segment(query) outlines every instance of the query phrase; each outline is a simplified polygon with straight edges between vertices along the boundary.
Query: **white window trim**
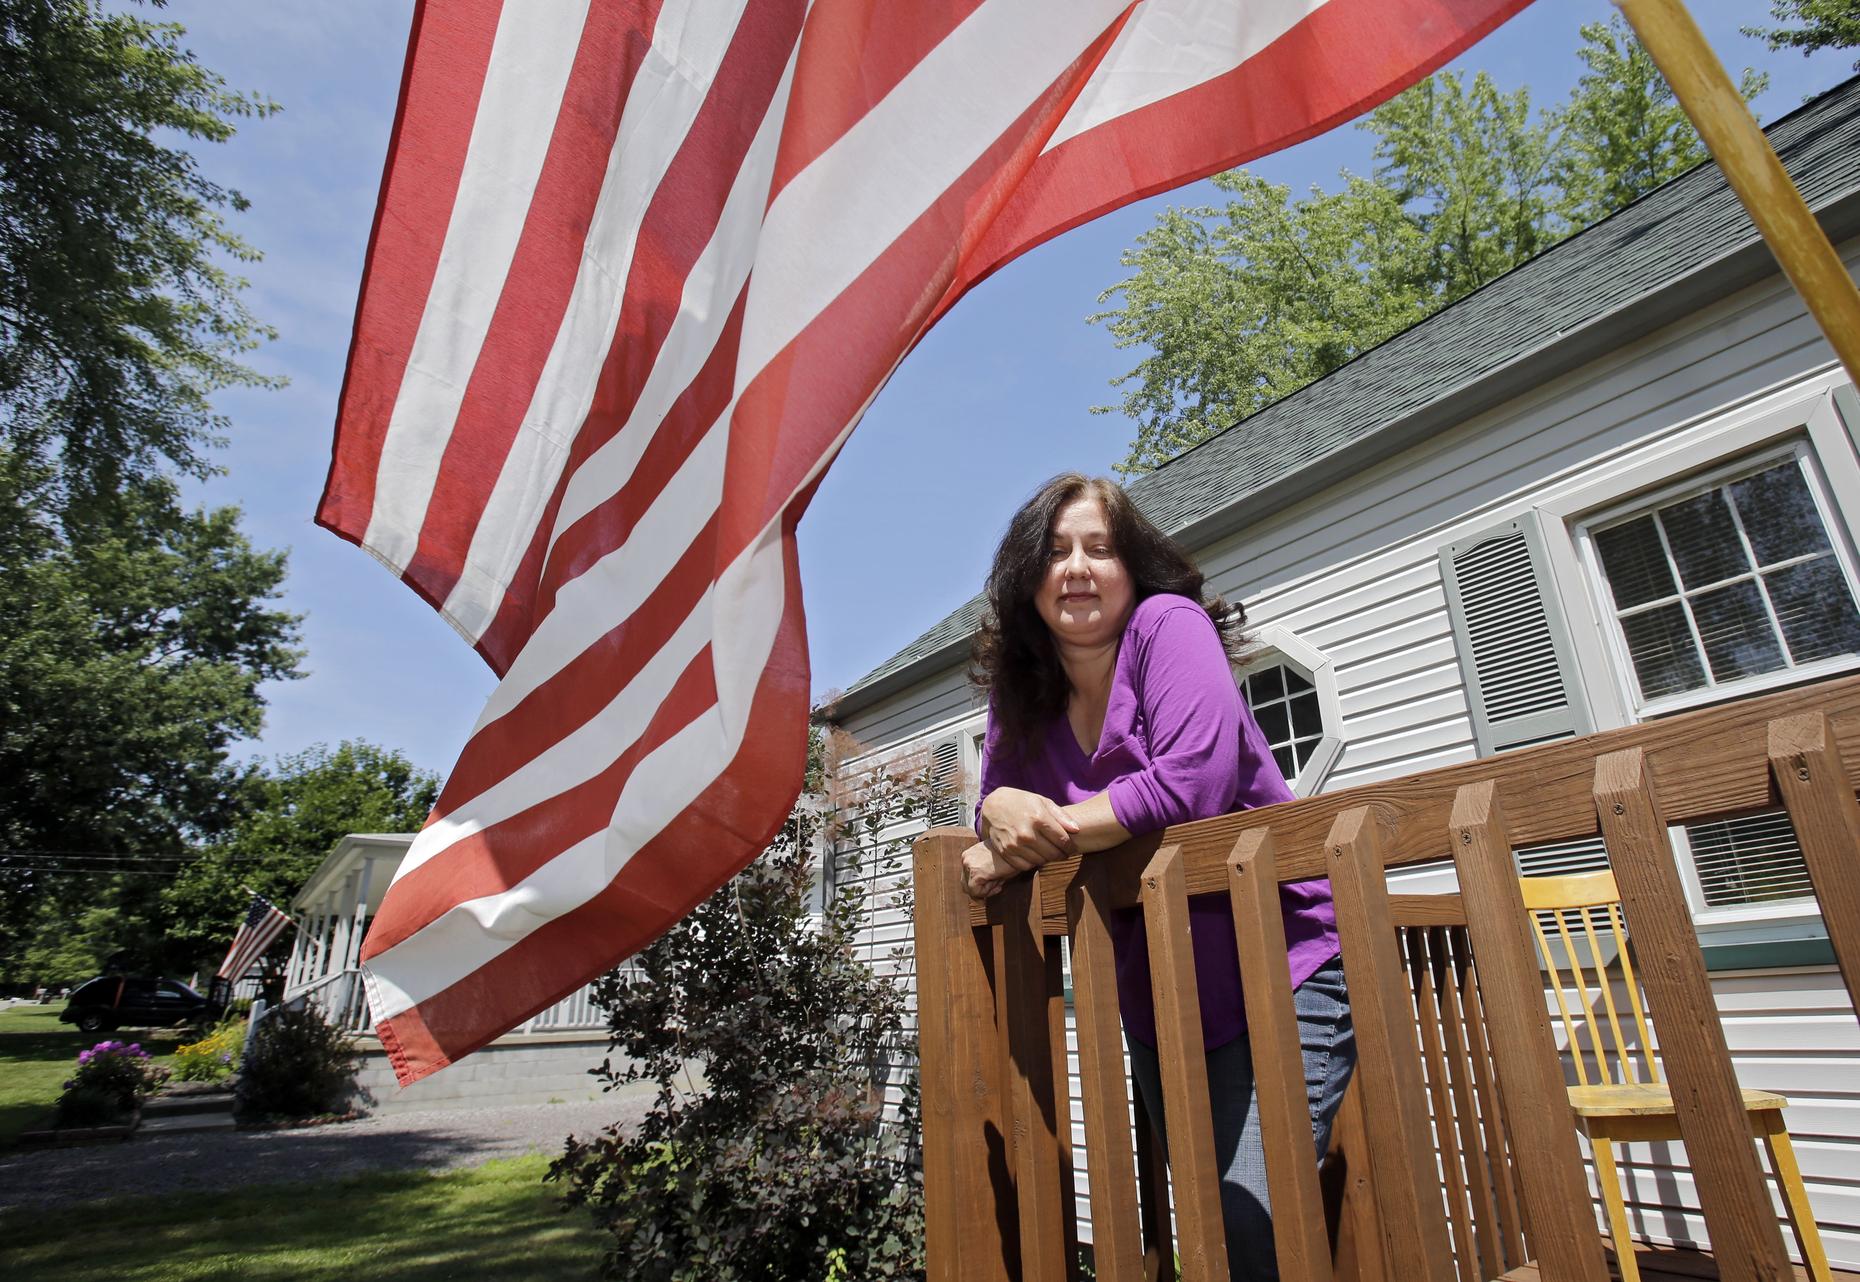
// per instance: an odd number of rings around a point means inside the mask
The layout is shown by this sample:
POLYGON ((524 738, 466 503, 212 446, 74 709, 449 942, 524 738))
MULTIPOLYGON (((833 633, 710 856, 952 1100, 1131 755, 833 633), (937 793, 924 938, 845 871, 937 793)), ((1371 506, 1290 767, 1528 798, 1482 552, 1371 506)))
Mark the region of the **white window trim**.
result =
MULTIPOLYGON (((1808 682, 1855 666, 1851 660, 1832 660, 1754 679, 1734 688, 1708 687, 1696 697, 1672 696, 1643 710, 1635 709, 1633 679, 1616 654, 1598 573, 1592 572, 1574 533, 1578 526, 1596 524, 1604 511, 1651 503, 1663 491, 1683 491, 1707 473, 1732 470, 1764 453, 1805 444, 1812 486, 1838 557, 1852 582, 1856 567, 1854 533, 1842 514, 1860 514, 1860 422, 1844 422, 1835 398, 1836 390, 1851 387, 1842 368, 1832 365, 1798 382, 1719 411, 1647 448, 1639 447, 1608 463, 1605 476, 1589 475, 1537 500, 1553 588, 1565 606, 1577 663, 1596 728, 1602 731, 1780 686, 1808 682)), ((1704 903, 1684 826, 1674 825, 1668 831, 1694 922, 1703 943, 1755 942, 1821 934, 1819 907, 1812 901, 1709 909, 1704 903)))
POLYGON ((1255 671, 1287 661, 1309 675, 1317 694, 1324 732, 1296 779, 1287 782, 1299 799, 1317 794, 1342 751, 1342 717, 1337 681, 1331 659, 1281 624, 1264 624, 1249 631, 1246 658, 1233 669, 1237 683, 1255 671))
MULTIPOLYGON (((1573 527, 1597 511, 1622 505, 1636 496, 1649 493, 1805 435, 1836 512, 1860 514, 1860 459, 1855 458, 1860 424, 1844 425, 1834 403, 1833 390, 1848 385, 1844 371, 1835 367, 1735 407, 1724 409, 1648 448, 1643 446, 1595 468, 1533 503, 1546 519, 1540 522, 1552 583, 1563 606, 1593 724, 1598 731, 1640 722, 1610 648, 1609 633, 1573 534, 1573 527)), ((1835 544, 1852 559, 1852 533, 1839 521, 1834 528, 1835 544)), ((1812 679, 1795 670, 1788 681, 1812 679)), ((1709 702, 1729 697, 1718 693, 1709 702)))
POLYGON ((1715 488, 1729 478, 1794 458, 1803 465, 1810 493, 1829 536, 1837 564, 1841 566, 1856 600, 1860 602, 1860 583, 1846 531, 1808 439, 1800 435, 1774 447, 1747 454, 1707 471, 1695 472, 1661 489, 1639 495, 1580 519, 1572 533, 1585 574, 1609 651, 1615 692, 1641 721, 1860 669, 1860 655, 1836 657, 1645 700, 1639 699, 1634 671, 1594 539, 1594 532, 1632 513, 1647 511, 1685 496, 1715 488))

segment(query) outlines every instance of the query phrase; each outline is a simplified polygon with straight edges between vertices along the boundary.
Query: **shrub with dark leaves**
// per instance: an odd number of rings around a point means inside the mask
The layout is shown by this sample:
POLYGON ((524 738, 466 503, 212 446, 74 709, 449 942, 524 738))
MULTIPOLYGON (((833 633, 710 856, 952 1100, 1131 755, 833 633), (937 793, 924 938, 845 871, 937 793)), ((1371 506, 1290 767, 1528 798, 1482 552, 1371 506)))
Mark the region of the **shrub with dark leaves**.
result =
MULTIPOLYGON (((922 1189, 912 1150, 918 1136, 914 1040, 905 1033, 905 991, 897 975, 880 974, 858 958, 856 945, 868 914, 865 884, 855 881, 831 897, 823 915, 809 913, 816 839, 831 826, 824 797, 807 791, 768 851, 627 967, 600 980, 596 998, 610 1013, 610 1049, 627 1057, 594 1070, 608 1088, 643 1079, 657 1084, 656 1102, 639 1127, 571 1141, 549 1174, 613 1236, 604 1271, 641 1282, 748 1282, 922 1277, 922 1189), (888 1119, 883 1104, 888 1084, 903 1097, 888 1119)), ((876 772, 863 790, 857 832, 834 834, 871 856, 886 825, 922 809, 927 781, 876 772)), ((818 788, 820 744, 810 782, 818 788)))
POLYGON ((362 1056, 345 1032, 329 1023, 314 1006, 306 1004, 299 1008, 281 1007, 263 1013, 249 1050, 241 1062, 236 1098, 239 1111, 249 1117, 303 1118, 342 1111, 347 1107, 355 1089, 355 1074, 362 1056))

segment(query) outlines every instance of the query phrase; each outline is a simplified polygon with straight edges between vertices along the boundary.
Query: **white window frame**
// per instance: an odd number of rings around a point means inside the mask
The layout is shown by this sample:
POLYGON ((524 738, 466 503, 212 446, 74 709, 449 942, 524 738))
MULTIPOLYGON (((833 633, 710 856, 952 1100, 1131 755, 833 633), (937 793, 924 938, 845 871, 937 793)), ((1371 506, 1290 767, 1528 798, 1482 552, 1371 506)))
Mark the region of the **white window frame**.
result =
MULTIPOLYGON (((1860 579, 1843 525, 1806 434, 1776 446, 1763 449, 1589 515, 1576 524, 1573 534, 1609 650, 1616 692, 1642 721, 1786 686, 1806 683, 1860 668, 1860 653, 1834 657, 1714 684, 1705 655, 1699 655, 1708 683, 1698 688, 1643 700, 1609 585, 1596 545, 1595 533, 1627 518, 1721 486, 1730 478, 1747 475, 1792 459, 1802 467, 1810 494, 1851 592, 1860 602, 1860 579)), ((1786 649, 1786 643, 1778 630, 1777 642, 1786 649)))
MULTIPOLYGON (((1831 365, 1788 386, 1764 392, 1680 428, 1651 446, 1645 441, 1592 462, 1562 487, 1537 500, 1554 589, 1565 605, 1583 685, 1597 730, 1616 728, 1786 685, 1799 684, 1860 667, 1860 659, 1833 660, 1637 705, 1631 666, 1617 637, 1598 562, 1577 541, 1577 530, 1704 484, 1708 475, 1724 476, 1764 457, 1801 449, 1807 457, 1810 485, 1837 555, 1852 585, 1857 563, 1854 535, 1842 513, 1860 514, 1860 413, 1843 369, 1831 365)), ((1808 937, 1821 931, 1819 907, 1813 900, 1713 908, 1704 903, 1684 826, 1674 825, 1668 830, 1691 912, 1703 942, 1724 944, 1808 937)))
POLYGON ((1295 779, 1286 781, 1299 799, 1318 793, 1343 748, 1341 707, 1334 668, 1328 656, 1296 635, 1290 628, 1277 624, 1266 624, 1249 631, 1245 658, 1233 668, 1237 685, 1254 672, 1283 663, 1296 668, 1312 682, 1318 698, 1323 734, 1295 779))

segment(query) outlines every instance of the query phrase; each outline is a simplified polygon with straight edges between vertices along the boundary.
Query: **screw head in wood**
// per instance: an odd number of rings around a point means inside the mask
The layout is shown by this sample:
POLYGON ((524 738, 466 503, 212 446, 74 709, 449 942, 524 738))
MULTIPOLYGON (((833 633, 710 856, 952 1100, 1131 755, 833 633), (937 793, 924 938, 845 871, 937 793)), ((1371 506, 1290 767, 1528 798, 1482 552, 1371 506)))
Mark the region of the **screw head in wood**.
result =
POLYGON ((1623 815, 1625 812, 1625 806, 1621 803, 1618 802, 1613 805, 1613 813, 1617 815, 1623 815))

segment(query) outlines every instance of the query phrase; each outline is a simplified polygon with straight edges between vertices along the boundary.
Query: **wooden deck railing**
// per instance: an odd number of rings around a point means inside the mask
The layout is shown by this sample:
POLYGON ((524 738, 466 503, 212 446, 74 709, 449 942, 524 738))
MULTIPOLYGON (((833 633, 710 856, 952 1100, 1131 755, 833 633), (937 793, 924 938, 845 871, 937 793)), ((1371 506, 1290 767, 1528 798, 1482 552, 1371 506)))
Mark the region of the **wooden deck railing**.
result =
POLYGON ((975 837, 964 829, 932 829, 915 846, 915 880, 928 1255, 931 1279, 1057 1281, 1079 1276, 1065 1020, 1057 938, 1070 935, 1095 1276, 1115 1282, 1181 1275, 1192 1282, 1227 1278, 1186 902, 1190 894, 1229 893, 1234 905, 1283 1281, 1457 1282, 1537 1272, 1552 1282, 1601 1282, 1610 1272, 1588 1190, 1512 854, 1514 846, 1602 834, 1617 877, 1719 1274, 1737 1282, 1778 1282, 1795 1276, 1765 1189, 1666 826, 1787 806, 1849 994, 1860 984, 1860 807, 1851 781, 1860 770, 1860 678, 1851 678, 1328 795, 1180 826, 1022 878, 983 907, 961 895, 958 856, 975 837), (1342 1120, 1345 1195, 1327 1200, 1313 1152, 1277 895, 1277 884, 1330 876, 1361 1058, 1342 1120), (1173 1235, 1165 1198, 1170 1185, 1139 1106, 1133 1135, 1107 920, 1113 911, 1139 905, 1148 925, 1173 1173, 1173 1235), (1390 896, 1384 869, 1451 856, 1458 895, 1390 896))

